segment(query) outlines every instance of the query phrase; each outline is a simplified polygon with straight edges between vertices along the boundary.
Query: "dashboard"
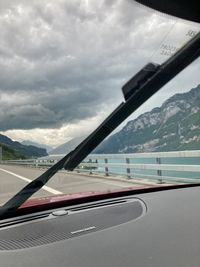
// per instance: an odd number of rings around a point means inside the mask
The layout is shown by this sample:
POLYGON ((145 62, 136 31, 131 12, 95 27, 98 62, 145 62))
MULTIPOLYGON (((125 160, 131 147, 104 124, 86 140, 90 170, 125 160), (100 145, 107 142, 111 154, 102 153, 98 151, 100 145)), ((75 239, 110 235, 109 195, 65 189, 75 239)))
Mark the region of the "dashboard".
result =
POLYGON ((150 266, 157 267, 174 266, 178 267, 191 266, 199 266, 200 260, 200 187, 185 188, 139 194, 131 196, 98 201, 85 204, 69 206, 61 209, 51 210, 5 220, 0 223, 0 266, 12 267, 37 266, 67 266, 88 267, 97 266, 114 267, 130 266, 145 267, 150 266))

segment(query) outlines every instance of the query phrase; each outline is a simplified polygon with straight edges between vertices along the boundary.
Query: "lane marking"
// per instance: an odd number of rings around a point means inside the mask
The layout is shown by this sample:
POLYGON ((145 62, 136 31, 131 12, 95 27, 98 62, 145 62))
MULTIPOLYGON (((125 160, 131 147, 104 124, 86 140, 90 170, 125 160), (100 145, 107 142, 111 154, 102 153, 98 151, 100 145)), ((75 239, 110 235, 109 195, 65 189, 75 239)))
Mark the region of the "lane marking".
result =
MULTIPOLYGON (((8 171, 4 169, 0 168, 0 171, 2 171, 18 178, 29 183, 33 181, 32 180, 25 177, 12 172, 8 171)), ((55 195, 60 194, 64 194, 60 191, 59 191, 47 186, 43 186, 42 189, 55 195)))

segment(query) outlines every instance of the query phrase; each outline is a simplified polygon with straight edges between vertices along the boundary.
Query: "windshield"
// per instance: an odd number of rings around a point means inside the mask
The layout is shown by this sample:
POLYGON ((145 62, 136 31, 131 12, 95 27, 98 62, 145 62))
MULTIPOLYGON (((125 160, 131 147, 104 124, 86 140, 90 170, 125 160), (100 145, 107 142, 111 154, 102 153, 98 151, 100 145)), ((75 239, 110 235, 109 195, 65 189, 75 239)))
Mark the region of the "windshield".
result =
MULTIPOLYGON (((0 111, 0 205, 2 205, 26 185, 39 176, 77 146, 83 140, 124 100, 121 88, 126 82, 149 62, 162 64, 199 32, 200 28, 198 24, 171 17, 140 6, 131 1, 120 0, 116 1, 61 1, 8 1, 0 5, 0 111)), ((67 194, 67 196, 88 194, 133 188, 199 182, 200 176, 200 83, 199 72, 200 60, 197 59, 158 92, 143 104, 91 153, 84 160, 72 173, 62 169, 39 191, 32 196, 35 198, 67 194)))

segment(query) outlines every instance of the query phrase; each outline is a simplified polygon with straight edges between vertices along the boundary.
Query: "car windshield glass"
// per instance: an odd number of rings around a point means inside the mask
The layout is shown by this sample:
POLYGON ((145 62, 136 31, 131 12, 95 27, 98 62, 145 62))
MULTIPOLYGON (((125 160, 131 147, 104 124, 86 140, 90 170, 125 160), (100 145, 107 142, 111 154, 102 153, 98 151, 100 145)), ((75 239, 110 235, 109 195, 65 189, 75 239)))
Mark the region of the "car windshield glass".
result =
MULTIPOLYGON (((8 1, 0 6, 0 37, 0 132, 0 205, 2 205, 21 189, 72 150, 85 138, 124 100, 121 88, 126 82, 149 62, 162 64, 198 33, 200 29, 199 24, 171 17, 140 6, 131 1, 120 0, 116 1, 71 1, 8 1)), ((200 82, 199 74, 200 61, 198 58, 189 66, 141 106, 130 116, 72 172, 61 170, 39 191, 34 196, 36 203, 42 197, 61 195, 68 198, 88 194, 94 194, 127 188, 133 188, 198 182, 200 178, 200 82)))

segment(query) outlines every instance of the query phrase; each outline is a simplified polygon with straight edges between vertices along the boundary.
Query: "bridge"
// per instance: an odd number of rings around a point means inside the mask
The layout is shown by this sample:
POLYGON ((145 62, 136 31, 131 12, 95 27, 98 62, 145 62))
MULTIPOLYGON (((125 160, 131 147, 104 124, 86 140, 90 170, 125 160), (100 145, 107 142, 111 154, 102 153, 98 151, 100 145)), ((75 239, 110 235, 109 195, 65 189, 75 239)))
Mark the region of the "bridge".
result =
MULTIPOLYGON (((40 192, 36 193, 35 197, 45 196, 55 194, 66 194, 87 191, 103 191, 131 187, 145 186, 161 184, 188 183, 194 183, 200 181, 200 150, 192 151, 157 152, 151 153, 119 154, 91 154, 72 172, 62 170, 56 174, 40 192)), ((0 204, 7 200, 28 183, 38 176, 65 155, 49 155, 51 156, 36 159, 0 161, 0 204)))

